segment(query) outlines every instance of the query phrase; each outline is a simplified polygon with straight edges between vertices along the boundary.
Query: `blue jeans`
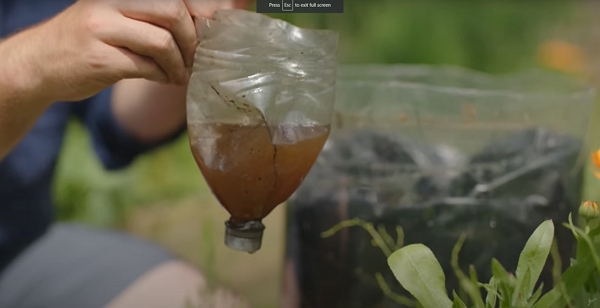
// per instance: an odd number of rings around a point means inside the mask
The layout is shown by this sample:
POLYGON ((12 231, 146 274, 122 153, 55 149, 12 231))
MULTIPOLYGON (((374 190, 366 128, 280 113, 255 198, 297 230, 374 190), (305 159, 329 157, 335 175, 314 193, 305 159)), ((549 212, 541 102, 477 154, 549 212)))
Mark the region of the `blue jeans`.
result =
POLYGON ((120 232, 99 229, 73 224, 57 224, 27 249, 0 274, 0 308, 100 308, 106 305, 142 275, 161 264, 175 259, 170 253, 154 244, 120 232))

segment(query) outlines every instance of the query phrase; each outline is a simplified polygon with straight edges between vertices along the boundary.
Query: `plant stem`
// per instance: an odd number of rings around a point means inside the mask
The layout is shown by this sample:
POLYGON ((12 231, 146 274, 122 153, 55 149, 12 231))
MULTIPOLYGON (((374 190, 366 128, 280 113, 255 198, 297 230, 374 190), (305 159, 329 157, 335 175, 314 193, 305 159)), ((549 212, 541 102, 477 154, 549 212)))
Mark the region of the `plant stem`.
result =
POLYGON ((562 262, 560 254, 556 237, 555 237, 551 247, 550 253, 552 261, 552 268, 553 286, 556 286, 559 281, 562 274, 562 262))
POLYGON ((381 273, 380 274, 379 272, 375 274, 376 279, 379 285, 385 296, 398 303, 410 307, 414 307, 416 303, 412 300, 404 296, 397 294, 392 291, 391 290, 387 284, 381 273))
POLYGON ((368 232, 380 248, 386 257, 388 257, 392 254, 392 250, 386 243, 382 236, 375 230, 372 223, 367 223, 357 218, 353 218, 355 219, 340 222, 334 226, 330 229, 326 231, 321 234, 324 238, 332 236, 336 233, 343 229, 356 226, 360 226, 368 232))

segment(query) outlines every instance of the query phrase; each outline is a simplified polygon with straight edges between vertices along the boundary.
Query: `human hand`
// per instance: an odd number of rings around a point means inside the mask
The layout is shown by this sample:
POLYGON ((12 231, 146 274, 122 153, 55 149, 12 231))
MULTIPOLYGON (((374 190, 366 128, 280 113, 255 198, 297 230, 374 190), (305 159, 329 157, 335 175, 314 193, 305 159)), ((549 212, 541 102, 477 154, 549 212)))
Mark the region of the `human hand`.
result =
MULTIPOLYGON (((168 85, 162 85, 143 80, 124 80, 116 84, 113 93, 113 110, 116 117, 124 128, 131 134, 141 141, 150 142, 161 140, 180 128, 186 119, 186 95, 187 87, 176 87, 168 85)), ((216 9, 244 9, 253 1, 249 0, 184 0, 184 1, 192 15, 198 17, 211 17, 216 9)))
POLYGON ((246 9, 254 0, 184 0, 187 6, 190 13, 193 17, 212 17, 215 11, 221 9, 246 9))
MULTIPOLYGON (((187 87, 175 87, 167 85, 161 85, 143 80, 123 80, 116 85, 113 91, 113 111, 117 119, 126 130, 140 141, 151 142, 162 139, 179 129, 186 119, 186 95, 187 87)), ((249 5, 252 0, 183 0, 194 17, 211 17, 216 9, 229 9, 233 8, 242 9, 249 5)))
POLYGON ((197 38, 192 18, 183 0, 79 0, 73 5, 49 21, 32 30, 36 34, 29 37, 37 43, 32 45, 36 70, 46 91, 52 92, 55 100, 73 101, 91 97, 103 89, 123 79, 134 78, 142 78, 163 83, 183 85, 188 81, 188 68, 192 66, 197 38))

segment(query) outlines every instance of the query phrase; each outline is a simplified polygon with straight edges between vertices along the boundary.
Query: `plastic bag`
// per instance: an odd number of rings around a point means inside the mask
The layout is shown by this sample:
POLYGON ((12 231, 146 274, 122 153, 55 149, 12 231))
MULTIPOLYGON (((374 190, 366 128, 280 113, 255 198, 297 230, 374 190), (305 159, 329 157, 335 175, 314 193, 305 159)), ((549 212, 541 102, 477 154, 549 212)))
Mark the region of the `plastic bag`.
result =
POLYGON ((264 227, 259 221, 292 194, 310 169, 328 136, 335 98, 337 33, 331 31, 302 29, 285 22, 264 15, 238 10, 222 10, 215 12, 214 19, 200 18, 195 21, 199 39, 194 66, 188 89, 187 108, 190 143, 197 162, 214 194, 232 216, 227 225, 226 243, 232 248, 247 251, 258 250, 264 227))
MULTIPOLYGON (((403 228, 400 236, 405 244, 422 243, 431 249, 444 270, 448 292, 460 289, 451 264, 452 249, 462 234, 468 235, 460 253, 459 264, 464 271, 473 265, 481 282, 491 279, 490 262, 493 256, 510 272, 515 271, 519 255, 531 233, 546 219, 552 219, 563 266, 568 265, 574 242, 572 234, 560 225, 581 203, 583 160, 586 156, 584 137, 595 92, 579 81, 558 73, 533 71, 499 77, 454 67, 415 65, 360 65, 340 67, 337 85, 335 127, 316 164, 288 204, 287 225, 287 265, 284 281, 293 281, 284 295, 286 307, 347 307, 360 308, 383 307, 407 307, 385 296, 380 282, 384 281, 393 293, 410 296, 396 280, 380 247, 372 245, 372 235, 360 228, 343 229, 331 237, 323 238, 322 233, 340 222, 357 218, 384 229, 395 239, 398 225, 403 228)), ((552 270, 548 265, 539 277, 547 292, 553 285, 552 270)))

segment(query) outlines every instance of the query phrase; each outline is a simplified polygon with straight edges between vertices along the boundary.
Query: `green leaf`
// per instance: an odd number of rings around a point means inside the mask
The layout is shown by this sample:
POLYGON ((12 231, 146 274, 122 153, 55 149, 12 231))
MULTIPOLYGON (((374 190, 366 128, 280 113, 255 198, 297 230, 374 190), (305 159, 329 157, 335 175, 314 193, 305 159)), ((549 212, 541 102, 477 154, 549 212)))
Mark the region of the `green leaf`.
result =
POLYGON ((558 285, 559 289, 569 308, 576 308, 572 306, 572 301, 571 297, 568 292, 564 283, 565 282, 560 282, 558 285))
POLYGON ((598 224, 595 228, 590 231, 588 235, 593 239, 595 237, 599 235, 600 235, 600 224, 598 224))
POLYGON ((538 302, 532 308, 564 307, 568 304, 563 295, 563 292, 572 298, 576 297, 581 291, 586 280, 581 277, 586 277, 589 272, 594 270, 595 265, 593 261, 587 245, 580 245, 582 254, 576 264, 568 268, 561 277, 560 282, 549 292, 542 296, 538 302), (564 287, 565 290, 560 290, 564 287))
POLYGON ((479 308, 483 308, 486 306, 485 305, 481 296, 480 288, 475 267, 474 265, 470 265, 469 270, 470 277, 470 281, 465 279, 464 278, 464 283, 469 285, 467 289, 472 300, 475 304, 475 307, 479 308))
MULTIPOLYGON (((578 243, 577 245, 575 257, 576 257, 575 260, 579 259, 582 254, 583 245, 582 244, 581 240, 575 231, 575 227, 572 222, 569 215, 569 223, 563 223, 563 226, 572 231, 573 235, 576 239, 578 243)), ((573 262, 572 260, 571 264, 573 262)))
POLYGON ((563 296, 559 290, 560 289, 554 289, 542 296, 538 302, 536 302, 534 306, 531 307, 535 308, 539 308, 558 307, 563 307, 566 305, 566 301, 564 300, 563 296))
POLYGON ((527 269, 522 279, 520 284, 515 289, 513 296, 512 307, 527 307, 527 300, 529 297, 528 289, 530 284, 531 277, 531 273, 529 269, 527 269))
POLYGON ((496 281, 500 283, 504 283, 508 284, 508 274, 504 268, 498 260, 494 258, 493 257, 491 263, 492 273, 496 281))
POLYGON ((554 223, 550 220, 548 220, 539 225, 528 240, 523 250, 520 255, 516 272, 516 291, 521 292, 521 297, 527 299, 532 295, 536 283, 543 269, 551 249, 554 238, 554 223), (528 270, 530 273, 526 283, 524 280, 528 270))
POLYGON ((467 308, 466 304, 464 303, 456 293, 456 292, 453 291, 453 295, 454 299, 453 303, 452 308, 467 308))
POLYGON ((559 283, 560 277, 562 273, 562 262, 556 237, 555 237, 553 241, 552 246, 550 252, 552 263, 552 269, 553 285, 555 285, 559 283))
POLYGON ((478 279, 475 267, 474 265, 470 265, 469 268, 469 272, 471 281, 474 285, 478 285, 478 279))
POLYGON ((426 308, 448 308, 452 307, 453 303, 447 296, 445 285, 445 276, 441 266, 430 249, 421 244, 413 244, 404 247, 392 253, 388 260, 389 265, 396 278, 404 288, 408 291, 426 308))
POLYGON ((588 246, 588 252, 592 259, 595 265, 597 271, 600 273, 600 258, 596 252, 594 243, 593 242, 589 236, 582 230, 576 227, 573 227, 573 231, 579 236, 579 240, 577 240, 581 243, 582 239, 584 244, 588 246))
POLYGON ((596 281, 595 276, 596 272, 591 272, 588 277, 588 278, 584 284, 584 290, 589 293, 592 293, 597 291, 598 290, 598 286, 596 283, 596 281))
POLYGON ((532 307, 535 302, 539 299, 542 294, 544 283, 542 282, 538 288, 533 294, 529 301, 529 303, 528 307, 532 307))
POLYGON ((486 307, 489 308, 494 308, 496 307, 497 295, 498 295, 497 290, 497 285, 494 277, 492 277, 486 287, 487 292, 486 301, 486 307))
POLYGON ((497 259, 493 258, 491 262, 492 273, 495 280, 498 286, 499 292, 501 296, 500 307, 505 307, 510 308, 512 300, 513 287, 510 282, 510 279, 507 272, 497 259))
POLYGON ((573 258, 570 258, 570 266, 573 266, 577 264, 577 260, 573 258))

